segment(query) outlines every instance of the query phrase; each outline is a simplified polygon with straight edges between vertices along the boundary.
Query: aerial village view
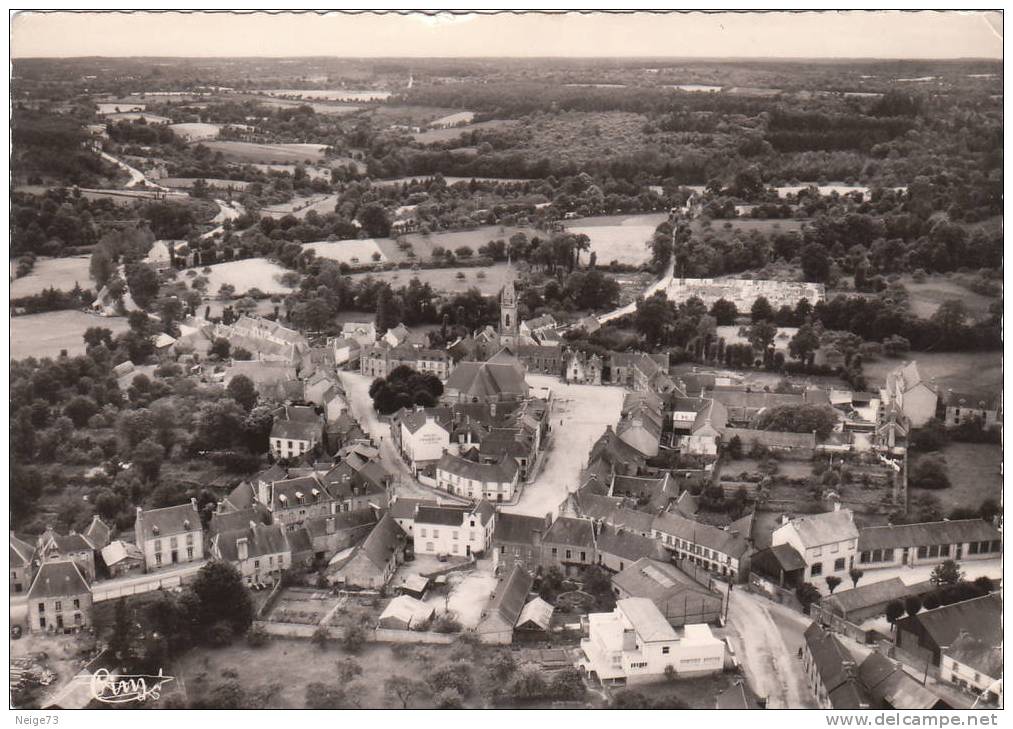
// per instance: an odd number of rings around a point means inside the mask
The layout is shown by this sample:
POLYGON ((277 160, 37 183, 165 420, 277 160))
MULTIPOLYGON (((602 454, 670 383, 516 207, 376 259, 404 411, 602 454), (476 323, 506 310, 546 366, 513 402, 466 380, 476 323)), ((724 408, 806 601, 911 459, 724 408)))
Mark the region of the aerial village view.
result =
MULTIPOLYGON (((961 710, 1002 708, 1002 340, 1003 40, 983 31, 1000 13, 914 15, 888 29, 897 51, 848 55, 831 43, 817 60, 772 47, 745 60, 721 39, 749 25, 792 28, 790 15, 625 17, 648 40, 624 56, 538 52, 539 28, 604 34, 601 14, 424 23, 408 15, 233 18, 263 49, 207 55, 196 45, 121 52, 104 38, 142 34, 145 13, 84 21, 70 13, 26 13, 12 22, 10 264, 10 704, 17 709, 410 709, 961 710), (292 23, 368 36, 386 22, 399 43, 374 52, 285 45, 292 23), (713 52, 653 44, 645 21, 670 35, 714 33, 713 52), (906 52, 906 28, 938 22, 950 29, 935 46, 906 52), (452 52, 452 43, 503 32, 516 51, 452 52), (126 705, 118 678, 148 677, 148 694, 126 705)), ((827 38, 887 23, 900 14, 855 12, 817 18, 827 38)), ((201 13, 156 21, 214 34, 221 24, 201 13)))

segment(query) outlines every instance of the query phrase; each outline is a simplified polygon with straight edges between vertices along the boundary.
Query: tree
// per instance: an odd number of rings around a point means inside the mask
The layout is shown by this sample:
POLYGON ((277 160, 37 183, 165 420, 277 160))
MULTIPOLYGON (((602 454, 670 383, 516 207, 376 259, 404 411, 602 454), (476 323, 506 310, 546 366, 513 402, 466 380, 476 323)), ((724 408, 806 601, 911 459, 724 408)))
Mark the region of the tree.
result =
POLYGON ((151 266, 143 263, 133 263, 125 266, 125 278, 134 302, 143 309, 147 308, 154 300, 158 293, 159 283, 157 274, 151 266))
POLYGON ((165 450, 158 442, 149 438, 138 444, 131 455, 132 463, 147 482, 152 483, 158 480, 160 469, 165 456, 165 450))
POLYGON ((905 611, 904 604, 898 600, 893 600, 886 605, 886 617, 891 625, 891 629, 895 628, 895 623, 904 615, 905 611))
POLYGON ((796 589, 796 596, 802 606, 804 611, 808 613, 809 605, 819 602, 821 595, 818 589, 812 583, 804 582, 798 585, 796 589))
POLYGON ((221 338, 215 338, 212 343, 209 349, 209 355, 215 356, 222 360, 228 359, 231 351, 231 345, 228 339, 221 338))
POLYGON ((806 281, 819 282, 827 282, 830 272, 831 262, 826 250, 821 244, 813 243, 805 247, 801 253, 801 264, 803 275, 806 281))
POLYGON ((311 643, 321 650, 325 650, 333 639, 329 628, 325 625, 319 625, 314 631, 311 637, 311 643))
POLYGON ((369 237, 374 238, 384 238, 388 236, 390 232, 391 223, 387 214, 383 207, 375 203, 371 203, 366 205, 359 211, 358 220, 362 227, 369 237))
POLYGON ((578 670, 572 667, 568 667, 555 673, 549 687, 549 691, 552 696, 559 700, 578 700, 584 697, 586 690, 586 686, 578 670))
POLYGON ((343 683, 348 683, 352 681, 357 677, 363 675, 363 670, 359 663, 352 658, 347 658, 335 663, 339 677, 343 683))
POLYGON ((933 456, 924 456, 919 459, 911 470, 909 478, 909 483, 912 488, 937 490, 950 487, 950 481, 946 469, 945 463, 941 458, 933 456))
POLYGON ((189 618, 202 634, 207 636, 213 626, 220 622, 230 627, 234 635, 243 635, 250 626, 253 618, 253 606, 249 593, 238 570, 229 563, 222 561, 213 561, 200 568, 189 590, 193 597, 193 610, 189 618))
POLYGON ((814 432, 819 440, 825 440, 833 429, 837 422, 837 416, 834 410, 827 406, 821 406, 806 404, 800 405, 786 405, 773 408, 763 411, 757 419, 755 427, 762 430, 771 430, 798 433, 810 433, 814 432))
POLYGON ((940 586, 955 585, 963 580, 963 574, 954 560, 946 560, 934 568, 930 576, 930 581, 933 585, 940 586))
POLYGON ((709 313, 715 318, 719 326, 733 325, 738 314, 737 308, 734 303, 720 297, 712 306, 709 313))
POLYGON ((841 578, 833 575, 829 575, 825 579, 828 588, 831 595, 834 591, 842 582, 841 578))
POLYGON ((984 595, 990 594, 995 588, 992 579, 984 575, 976 578, 973 583, 981 592, 984 595))
POLYGON ((949 434, 944 423, 937 418, 932 418, 921 427, 912 429, 909 438, 910 448, 917 451, 926 452, 941 450, 949 440, 949 434))
POLYGON ((741 439, 737 434, 728 441, 727 451, 729 455, 734 461, 742 458, 743 446, 741 439))
POLYGON ((772 321, 775 317, 775 313, 772 306, 766 297, 760 296, 754 302, 750 311, 752 322, 767 321, 772 321))
POLYGON ((849 571, 849 575, 853 583, 853 587, 857 587, 858 582, 864 575, 864 571, 856 567, 852 567, 849 571))
POLYGON ((343 633, 341 642, 343 647, 347 652, 355 654, 360 652, 365 645, 367 636, 364 628, 360 625, 354 624, 346 627, 343 633))
POLYGON ((83 395, 77 395, 69 400, 63 409, 64 415, 70 418, 76 427, 81 428, 85 427, 90 419, 99 409, 97 403, 90 397, 83 395))
POLYGON ((335 710, 348 708, 347 696, 344 688, 340 686, 328 685, 321 682, 312 682, 306 685, 305 698, 307 708, 315 710, 335 710))
POLYGON ((810 356, 820 345, 820 336, 818 330, 812 324, 803 324, 789 342, 789 353, 791 357, 804 363, 810 356))
POLYGON ((384 681, 384 691, 389 699, 399 701, 403 709, 407 709, 410 702, 418 698, 424 697, 430 693, 429 686, 423 681, 398 675, 394 675, 384 681))
POLYGON ((97 246, 93 252, 89 264, 89 273, 91 277, 95 282, 98 289, 101 290, 115 273, 116 267, 108 251, 102 246, 97 246))
POLYGON ((229 283, 222 283, 219 288, 218 295, 221 300, 230 300, 235 294, 236 289, 235 286, 229 283))
POLYGON ((767 351, 774 341, 777 333, 777 328, 766 320, 762 320, 754 323, 749 329, 747 336, 748 340, 755 350, 762 353, 767 351))
POLYGON ((663 292, 657 292, 652 296, 637 303, 634 324, 636 330, 646 339, 648 350, 654 350, 658 344, 664 342, 674 323, 676 315, 676 310, 673 304, 668 300, 663 292))
POLYGON ((234 377, 229 383, 226 389, 226 394, 240 405, 249 413, 257 403, 258 395, 253 381, 245 375, 240 374, 234 377))
POLYGON ((917 595, 911 595, 906 598, 904 602, 905 611, 907 615, 913 617, 922 609, 922 602, 917 595))

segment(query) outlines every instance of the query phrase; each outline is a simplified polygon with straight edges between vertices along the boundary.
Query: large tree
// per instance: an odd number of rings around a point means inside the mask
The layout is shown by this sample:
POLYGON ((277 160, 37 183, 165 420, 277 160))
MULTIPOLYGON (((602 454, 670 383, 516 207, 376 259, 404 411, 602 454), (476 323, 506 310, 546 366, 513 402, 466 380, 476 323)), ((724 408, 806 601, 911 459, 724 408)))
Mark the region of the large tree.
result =
POLYGON ((228 626, 234 636, 242 635, 250 627, 253 617, 253 607, 250 595, 238 570, 228 562, 215 560, 208 563, 199 570, 194 581, 189 589, 193 597, 190 614, 190 618, 201 636, 205 639, 211 635, 212 629, 221 624, 228 626))

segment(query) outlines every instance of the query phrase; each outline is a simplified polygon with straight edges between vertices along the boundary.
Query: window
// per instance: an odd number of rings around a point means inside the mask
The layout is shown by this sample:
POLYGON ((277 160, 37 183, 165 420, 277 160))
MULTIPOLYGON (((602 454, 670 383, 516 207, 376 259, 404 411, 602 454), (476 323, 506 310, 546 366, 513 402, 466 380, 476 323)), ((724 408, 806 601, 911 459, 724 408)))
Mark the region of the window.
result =
POLYGON ((73 601, 73 606, 76 610, 80 608, 80 600, 75 598, 73 601))
POLYGON ((62 601, 56 601, 55 604, 55 611, 57 612, 61 612, 62 610, 62 601))
POLYGON ((472 520, 470 520, 470 526, 473 527, 475 526, 475 522, 472 518, 472 520))
POLYGON ((178 545, 178 537, 174 536, 170 538, 170 549, 176 549, 178 545))
POLYGON ((40 602, 39 604, 38 602, 38 612, 41 614, 45 612, 45 604, 44 602, 40 602))
POLYGON ((662 654, 669 654, 670 652, 670 646, 663 646, 662 649, 662 654))
POLYGON ((74 622, 76 626, 80 626, 82 623, 82 617, 80 613, 76 613, 74 616, 74 622))
POLYGON ((154 550, 156 553, 160 552, 162 547, 160 539, 156 539, 155 542, 154 546, 154 550))
POLYGON ((457 554, 459 550, 459 545, 455 543, 455 544, 452 545, 452 553, 457 554))
POLYGON ((840 547, 839 543, 834 543, 832 546, 830 551, 833 553, 836 553, 840 551, 840 547))
POLYGON ((155 556, 156 565, 159 566, 162 564, 162 556, 160 553, 156 553, 155 556))
POLYGON ((274 559, 273 555, 270 555, 269 558, 269 566, 273 567, 274 563, 274 559))
POLYGON ((971 542, 969 545, 969 554, 974 555, 979 554, 979 543, 975 542, 971 542))
POLYGON ((432 535, 434 538, 438 538, 439 536, 439 530, 434 528, 432 531, 433 532, 432 535))
POLYGON ((256 570, 259 570, 260 564, 260 560, 258 559, 256 559, 254 565, 256 570))
POLYGON ((188 560, 192 560, 194 556, 194 549, 192 546, 188 546, 187 549, 187 556, 188 560))
POLYGON ((920 546, 917 550, 917 557, 921 559, 926 558, 928 554, 928 549, 924 546, 920 546))
POLYGON ((454 540, 458 540, 459 536, 459 535, 458 531, 454 530, 456 531, 452 531, 452 539, 454 540))
POLYGON ((581 551, 580 556, 580 560, 583 561, 581 562, 586 561, 586 553, 585 551, 581 551))
POLYGON ((46 618, 40 615, 39 619, 39 623, 40 629, 44 629, 46 626, 46 618))
POLYGON ((572 557, 572 555, 571 550, 567 549, 565 553, 565 556, 567 560, 571 559, 572 557))
POLYGON ((194 537, 193 533, 188 533, 186 536, 186 543, 191 546, 194 542, 194 537))
POLYGON ((426 528, 422 527, 424 528, 420 528, 420 534, 419 532, 420 537, 424 538, 427 536, 427 532, 426 528))
POLYGON ((811 575, 815 577, 816 576, 820 576, 822 573, 822 563, 816 562, 811 567, 811 575))
POLYGON ((427 542, 426 545, 426 551, 429 552, 433 552, 434 550, 434 543, 432 542, 427 542))
POLYGON ((812 550, 812 556, 816 557, 820 557, 822 554, 822 547, 817 547, 812 550))
POLYGON ((839 558, 835 560, 834 569, 835 572, 842 571, 845 569, 845 558, 839 558))

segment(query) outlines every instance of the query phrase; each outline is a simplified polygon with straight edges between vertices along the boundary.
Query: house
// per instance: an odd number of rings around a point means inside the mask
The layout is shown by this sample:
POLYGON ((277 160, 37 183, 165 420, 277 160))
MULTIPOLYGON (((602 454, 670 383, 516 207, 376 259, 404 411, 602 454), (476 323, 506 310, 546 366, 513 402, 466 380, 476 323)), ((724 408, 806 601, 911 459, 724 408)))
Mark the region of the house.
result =
MULTIPOLYGON (((279 392, 285 392, 285 383, 297 383, 297 371, 295 367, 286 361, 241 360, 233 360, 225 370, 223 384, 227 387, 236 376, 243 375, 249 378, 253 383, 258 394, 265 399, 273 401, 277 399, 279 392)), ((301 386, 298 391, 293 399, 302 399, 301 386)))
POLYGON ((450 434, 451 416, 448 410, 443 407, 411 410, 400 409, 391 419, 391 429, 392 437, 415 475, 426 468, 439 462, 444 453, 450 446, 450 434))
POLYGON ((213 557, 232 563, 239 571, 247 585, 271 585, 280 580, 282 572, 293 565, 292 552, 287 539, 285 527, 281 524, 267 525, 252 520, 245 528, 219 533, 212 538, 210 550, 213 557))
POLYGON ((1003 652, 1002 643, 993 643, 981 637, 976 629, 962 630, 949 646, 941 650, 940 667, 940 680, 949 682, 960 688, 981 696, 985 702, 1002 706, 1003 662, 1003 652))
POLYGON ((527 602, 533 583, 533 578, 520 564, 512 566, 506 576, 499 579, 489 602, 481 617, 476 630, 482 643, 507 644, 512 642, 514 629, 527 602))
POLYGON ((312 556, 316 558, 327 558, 362 541, 370 532, 378 521, 377 511, 371 508, 364 508, 355 510, 308 518, 302 522, 302 528, 307 534, 310 540, 312 556))
POLYGON ((511 401, 527 398, 530 389, 525 379, 525 369, 518 359, 508 352, 502 350, 485 362, 461 362, 456 366, 445 384, 443 400, 449 403, 486 403, 511 401))
POLYGON ((802 663, 807 682, 820 708, 827 710, 845 710, 868 709, 871 705, 871 698, 867 690, 858 677, 858 671, 854 658, 837 637, 814 622, 805 632, 802 650, 802 663))
POLYGON ((388 329, 379 340, 386 343, 393 348, 397 347, 404 343, 408 340, 409 332, 407 328, 402 322, 395 327, 388 329))
POLYGON ((578 669, 603 684, 620 684, 631 685, 664 680, 669 665, 677 677, 691 677, 719 673, 723 668, 725 644, 714 636, 707 625, 692 624, 684 626, 677 632, 653 602, 646 598, 619 599, 612 613, 592 613, 587 616, 587 637, 581 640, 581 657, 576 664, 578 669))
POLYGON ((83 533, 84 537, 95 550, 100 550, 110 543, 112 535, 112 529, 97 515, 93 515, 92 521, 83 533))
POLYGON ((435 608, 411 596, 403 594, 394 598, 385 608, 378 618, 378 627, 383 629, 404 630, 414 629, 419 630, 424 628, 432 618, 435 612, 435 608))
POLYGON ((570 350, 563 356, 563 378, 565 382, 573 384, 602 385, 603 359, 596 354, 589 355, 582 351, 576 350, 570 350))
POLYGON ((100 554, 111 578, 115 578, 137 573, 143 573, 144 567, 144 555, 136 545, 120 540, 114 540, 100 550, 100 554))
MULTIPOLYGON (((669 368, 669 357, 667 353, 653 354, 648 354, 641 352, 611 352, 609 362, 611 383, 628 387, 636 391, 645 391, 658 381, 661 375, 667 375, 669 368)), ((661 388, 654 388, 660 392, 661 388)))
POLYGON ((715 623, 721 618, 723 603, 722 595, 699 584, 670 562, 647 558, 642 558, 630 564, 620 572, 612 576, 612 588, 618 599, 637 598, 647 598, 654 604, 669 623, 674 626, 703 623, 715 623))
POLYGON ((596 316, 588 315, 579 319, 576 324, 576 328, 581 329, 587 334, 592 334, 601 329, 601 324, 596 316))
POLYGON ((253 361, 271 362, 295 369, 301 363, 303 356, 310 348, 308 342, 300 332, 286 327, 276 321, 253 315, 244 315, 231 325, 214 324, 211 330, 211 337, 229 340, 232 350, 245 349, 253 355, 253 361))
POLYGON ((143 553, 145 573, 184 563, 198 562, 204 559, 203 528, 195 497, 189 503, 156 509, 145 510, 140 507, 136 509, 135 526, 135 545, 143 553))
POLYGON ((976 396, 947 390, 945 398, 945 409, 944 422, 947 427, 954 427, 966 422, 979 421, 985 430, 1002 424, 999 418, 1001 407, 999 396, 976 396))
POLYGON ((60 535, 51 528, 47 528, 37 540, 36 558, 43 562, 68 558, 73 559, 89 583, 94 582, 96 573, 95 566, 94 547, 84 536, 72 531, 67 535, 60 535))
POLYGON ((887 375, 885 387, 881 390, 880 398, 885 406, 893 404, 897 406, 912 426, 916 428, 924 425, 935 416, 938 402, 938 396, 935 390, 922 380, 916 362, 907 362, 887 375))
POLYGON ((498 568, 510 569, 515 565, 521 565, 531 573, 541 570, 542 537, 552 525, 552 515, 548 514, 544 517, 537 517, 508 513, 498 513, 493 533, 494 565, 498 568))
POLYGON ((436 465, 436 488, 477 501, 484 499, 498 503, 512 500, 518 484, 519 470, 517 462, 509 456, 505 456, 494 462, 488 463, 476 462, 445 452, 436 465))
POLYGON ((957 561, 1000 558, 1002 551, 1002 533, 990 522, 980 519, 962 519, 923 523, 867 527, 859 530, 858 551, 858 562, 863 570, 903 566, 911 566, 937 563, 950 559, 957 561))
POLYGON ((10 595, 16 595, 24 593, 30 585, 35 571, 35 566, 36 547, 28 542, 19 538, 11 530, 10 535, 9 559, 10 581, 10 595))
POLYGON ((596 539, 597 558, 598 564, 613 572, 620 572, 630 565, 644 558, 666 560, 668 555, 659 542, 652 538, 628 529, 607 524, 602 524, 597 532, 596 539))
POLYGON ((789 544, 785 543, 772 546, 758 551, 750 557, 750 573, 783 588, 793 589, 805 581, 806 563, 799 552, 789 544))
POLYGON ((907 597, 927 592, 932 588, 927 582, 909 586, 897 576, 889 579, 865 584, 849 589, 839 589, 821 601, 823 609, 852 623, 859 624, 871 618, 886 614, 886 605, 896 600, 903 602, 907 597))
MULTIPOLYGON (((483 463, 491 464, 498 463, 510 463, 518 468, 518 479, 526 479, 537 455, 540 440, 541 428, 510 427, 508 428, 492 428, 485 435, 479 447, 479 460, 483 463)), ((510 500, 505 495, 503 500, 510 500)))
POLYGON ((274 419, 269 440, 271 452, 278 458, 296 458, 310 451, 323 440, 323 420, 312 407, 304 406, 286 405, 274 419))
POLYGON ((88 582, 73 559, 66 558, 41 564, 27 593, 28 621, 28 631, 70 632, 89 627, 92 623, 92 594, 88 582))
POLYGON ((653 518, 652 527, 653 536, 678 560, 686 560, 709 571, 729 577, 733 581, 743 573, 745 559, 750 548, 751 517, 746 517, 733 523, 726 528, 720 528, 689 519, 675 512, 669 511, 660 514, 653 518))
POLYGON ((519 333, 523 341, 537 341, 538 335, 545 331, 554 330, 559 324, 551 314, 543 314, 541 316, 521 322, 519 328, 519 333))
POLYGON ((683 453, 713 456, 717 454, 717 445, 727 425, 727 410, 721 402, 712 398, 675 397, 672 401, 671 412, 674 443, 683 453))
POLYGON ((465 507, 445 505, 431 506, 417 506, 414 521, 413 537, 415 554, 452 555, 470 557, 483 554, 492 542, 495 525, 496 511, 489 502, 483 499, 475 507, 465 507))
POLYGON ((592 446, 588 460, 589 468, 595 464, 602 464, 617 473, 629 475, 636 475, 646 468, 647 458, 640 450, 621 439, 611 425, 607 425, 602 435, 592 446))
POLYGON ((556 567, 568 575, 577 573, 584 568, 596 564, 595 525, 590 519, 559 516, 542 536, 542 565, 545 569, 556 567))
POLYGON ((330 515, 336 511, 335 502, 327 488, 316 474, 274 480, 269 483, 259 482, 258 501, 266 506, 272 516, 272 521, 291 528, 302 524, 306 519, 330 515))
POLYGON ((363 348, 373 345, 377 341, 378 335, 375 323, 371 321, 369 322, 344 322, 342 326, 341 338, 354 340, 363 348))
POLYGON ((396 367, 407 366, 419 372, 432 374, 441 380, 445 380, 449 377, 453 364, 450 354, 443 350, 418 348, 405 344, 394 347, 382 340, 375 345, 364 347, 360 355, 360 374, 375 378, 386 378, 396 367))
MULTIPOLYGON (((655 477, 642 477, 613 474, 608 494, 613 497, 622 497, 636 500, 638 505, 654 510, 661 511, 666 510, 671 502, 683 498, 678 492, 678 487, 670 471, 665 471, 662 475, 655 477)), ((690 492, 684 491, 684 495, 690 492)))
POLYGON ((898 647, 914 655, 921 656, 940 667, 942 655, 953 646, 962 633, 966 633, 987 647, 1002 646, 1002 598, 998 593, 987 595, 920 612, 915 615, 902 618, 896 622, 896 643, 898 647))
POLYGON ((858 678, 868 693, 872 709, 923 711, 950 708, 948 704, 905 671, 901 665, 891 660, 878 651, 872 651, 858 667, 858 678))
POLYGON ((348 366, 349 367, 356 367, 359 362, 362 350, 362 346, 359 341, 354 338, 341 336, 328 339, 328 346, 331 348, 334 361, 336 367, 348 366))
POLYGON ((410 538, 413 537, 415 516, 418 506, 439 506, 438 502, 435 500, 407 498, 395 495, 390 503, 388 512, 395 521, 410 538))
POLYGON ((515 347, 515 355, 529 373, 558 376, 562 370, 562 345, 551 343, 544 337, 541 342, 535 345, 523 344, 515 347))
POLYGON ((640 453, 649 458, 658 455, 663 431, 663 416, 645 403, 636 403, 625 409, 621 419, 616 427, 616 433, 621 441, 634 448, 640 453))
POLYGON ((385 513, 363 542, 355 548, 349 557, 329 566, 327 570, 327 578, 330 583, 352 588, 375 590, 382 590, 393 575, 397 568, 404 560, 407 537, 389 513, 385 513))
POLYGON ((831 575, 844 579, 855 565, 859 533, 850 510, 838 509, 831 512, 819 514, 809 514, 790 519, 772 533, 772 546, 786 544, 796 550, 806 566, 802 577, 804 581, 813 582, 831 575))

